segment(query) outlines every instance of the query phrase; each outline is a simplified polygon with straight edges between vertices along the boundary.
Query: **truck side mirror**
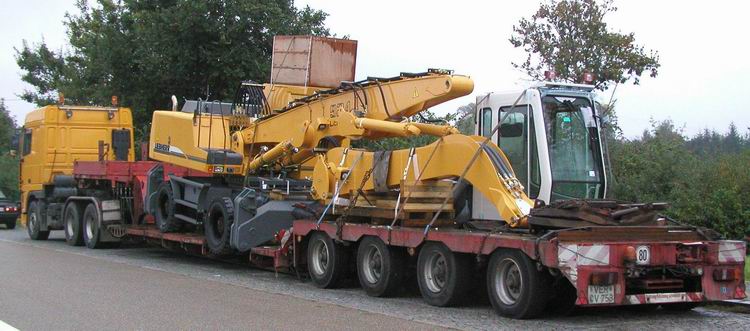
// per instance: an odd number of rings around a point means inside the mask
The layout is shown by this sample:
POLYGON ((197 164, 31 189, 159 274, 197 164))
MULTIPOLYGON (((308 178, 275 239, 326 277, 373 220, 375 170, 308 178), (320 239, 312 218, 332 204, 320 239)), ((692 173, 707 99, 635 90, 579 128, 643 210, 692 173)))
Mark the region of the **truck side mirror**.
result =
POLYGON ((19 149, 20 135, 19 130, 16 130, 12 136, 10 144, 10 150, 12 155, 15 156, 17 153, 19 149))

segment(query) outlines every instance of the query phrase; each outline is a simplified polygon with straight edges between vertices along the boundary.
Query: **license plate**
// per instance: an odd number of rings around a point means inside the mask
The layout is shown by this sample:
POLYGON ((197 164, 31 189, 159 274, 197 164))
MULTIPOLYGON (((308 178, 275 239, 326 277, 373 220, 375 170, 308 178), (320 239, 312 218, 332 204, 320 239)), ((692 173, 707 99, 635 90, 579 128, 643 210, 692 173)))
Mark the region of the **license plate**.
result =
POLYGON ((614 285, 599 286, 593 285, 588 285, 588 304, 611 304, 615 302, 614 293, 614 285))

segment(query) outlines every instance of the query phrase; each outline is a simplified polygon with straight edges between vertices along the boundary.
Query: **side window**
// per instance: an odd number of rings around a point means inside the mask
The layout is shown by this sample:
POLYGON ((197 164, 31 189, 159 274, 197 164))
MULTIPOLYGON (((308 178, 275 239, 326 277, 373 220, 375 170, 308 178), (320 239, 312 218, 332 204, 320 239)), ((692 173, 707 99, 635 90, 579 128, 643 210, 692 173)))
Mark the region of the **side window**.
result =
POLYGON ((498 116, 503 120, 499 130, 498 141, 498 145, 510 162, 517 179, 525 186, 528 186, 528 155, 527 151, 528 139, 527 106, 516 106, 511 113, 511 107, 501 107, 498 116))
POLYGON ((32 130, 30 129, 26 129, 23 136, 22 141, 23 139, 22 153, 24 156, 30 154, 31 150, 32 136, 32 130))
POLYGON ((512 166, 517 179, 525 186, 527 194, 532 198, 536 198, 540 190, 540 174, 532 107, 528 105, 518 105, 513 109, 510 107, 504 107, 500 108, 499 116, 503 121, 499 130, 498 145, 508 158, 512 166))
POLYGON ((492 112, 491 108, 483 108, 482 111, 482 128, 481 135, 485 137, 491 136, 490 135, 494 126, 492 120, 492 112))

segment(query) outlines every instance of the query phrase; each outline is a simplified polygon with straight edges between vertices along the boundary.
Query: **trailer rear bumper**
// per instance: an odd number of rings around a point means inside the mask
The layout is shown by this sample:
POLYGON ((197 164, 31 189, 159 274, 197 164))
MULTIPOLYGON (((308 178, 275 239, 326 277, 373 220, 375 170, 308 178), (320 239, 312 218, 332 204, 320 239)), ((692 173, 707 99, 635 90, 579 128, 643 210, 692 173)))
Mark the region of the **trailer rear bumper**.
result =
POLYGON ((654 304, 661 304, 685 302, 705 302, 746 298, 744 278, 745 243, 741 241, 705 241, 703 242, 661 242, 641 243, 637 242, 595 243, 568 243, 558 245, 558 268, 569 281, 576 287, 577 299, 576 304, 582 306, 654 304))

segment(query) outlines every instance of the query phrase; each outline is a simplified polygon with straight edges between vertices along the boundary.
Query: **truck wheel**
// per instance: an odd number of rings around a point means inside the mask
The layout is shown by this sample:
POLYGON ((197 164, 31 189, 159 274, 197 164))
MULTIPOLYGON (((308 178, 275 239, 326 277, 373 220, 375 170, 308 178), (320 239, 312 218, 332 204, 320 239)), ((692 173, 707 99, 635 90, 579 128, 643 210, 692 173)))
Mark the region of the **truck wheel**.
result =
POLYGON ((12 219, 14 220, 8 220, 6 223, 6 228, 10 230, 15 229, 16 225, 16 219, 12 219))
POLYGON ((89 203, 85 209, 83 216, 83 234, 84 242, 87 247, 91 249, 95 249, 102 248, 103 244, 100 240, 100 225, 99 214, 94 203, 89 203))
POLYGON ((50 231, 44 231, 40 230, 41 222, 41 211, 39 206, 40 204, 36 201, 32 201, 28 206, 28 217, 27 230, 29 237, 33 240, 47 240, 49 236, 50 231))
POLYGON ((390 296, 395 292, 402 283, 404 271, 404 255, 401 251, 387 247, 382 240, 376 237, 367 236, 363 239, 359 245, 357 257, 357 270, 359 281, 362 287, 368 295, 376 297, 390 296))
POLYGON ((66 243, 72 246, 83 246, 83 231, 80 207, 77 203, 71 202, 65 207, 64 216, 64 228, 66 243))
POLYGON ((180 230, 180 225, 179 220, 174 217, 175 208, 172 189, 169 182, 164 182, 158 187, 156 202, 157 202, 155 220, 156 225, 160 232, 174 232, 180 230))
POLYGON ((310 237, 307 249, 307 260, 309 273, 312 280, 315 285, 320 288, 335 288, 340 286, 343 282, 348 260, 348 253, 343 245, 337 244, 326 234, 322 232, 316 232, 310 237))
POLYGON ((207 245, 211 253, 217 255, 226 255, 231 253, 230 240, 230 234, 234 216, 232 200, 227 197, 214 199, 209 208, 208 216, 204 223, 204 231, 207 245))
POLYGON ((470 273, 472 269, 471 260, 466 256, 454 253, 444 245, 440 243, 428 242, 420 251, 417 263, 418 285, 424 301, 433 306, 450 306, 459 304, 465 299, 470 288, 470 273))
POLYGON ((539 271, 536 267, 535 263, 522 252, 517 250, 498 250, 491 256, 487 272, 487 288, 491 303, 497 313, 502 316, 521 319, 536 317, 543 311, 549 298, 550 288, 550 282, 544 271, 539 271))

